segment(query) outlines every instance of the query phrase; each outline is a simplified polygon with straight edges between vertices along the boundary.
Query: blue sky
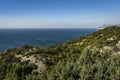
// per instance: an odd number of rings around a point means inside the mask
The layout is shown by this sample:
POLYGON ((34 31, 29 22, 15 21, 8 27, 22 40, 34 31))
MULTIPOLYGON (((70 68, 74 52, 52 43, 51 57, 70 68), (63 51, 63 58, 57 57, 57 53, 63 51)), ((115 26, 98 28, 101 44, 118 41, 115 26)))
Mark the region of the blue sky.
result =
POLYGON ((88 28, 98 27, 104 24, 120 24, 120 4, 119 6, 120 0, 0 0, 0 28, 85 28, 90 27, 88 28))

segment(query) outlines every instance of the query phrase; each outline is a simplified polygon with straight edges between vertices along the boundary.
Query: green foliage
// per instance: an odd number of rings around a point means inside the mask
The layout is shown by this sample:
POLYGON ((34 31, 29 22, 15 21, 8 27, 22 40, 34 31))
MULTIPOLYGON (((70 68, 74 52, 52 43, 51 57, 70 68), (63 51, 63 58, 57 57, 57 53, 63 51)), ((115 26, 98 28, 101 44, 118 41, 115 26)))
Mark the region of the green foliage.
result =
POLYGON ((37 66, 34 64, 29 63, 28 61, 24 62, 22 62, 17 58, 13 55, 12 54, 1 54, 0 57, 2 55, 2 58, 0 60, 0 80, 4 80, 2 79, 7 80, 23 80, 26 78, 24 77, 28 75, 31 74, 34 69, 37 69, 37 66))
POLYGON ((77 63, 70 62, 66 62, 62 61, 58 62, 58 64, 53 68, 49 71, 48 71, 45 73, 39 74, 41 75, 40 79, 42 80, 43 76, 47 75, 46 78, 46 80, 104 80, 102 79, 107 80, 119 80, 120 78, 119 79, 120 73, 120 58, 119 60, 120 55, 113 55, 111 52, 107 51, 103 51, 102 53, 98 51, 94 50, 85 49, 81 56, 80 57, 78 61, 75 62, 77 63))
POLYGON ((120 55, 116 53, 120 51, 119 47, 117 46, 116 45, 120 39, 120 27, 112 26, 113 27, 106 28, 102 30, 95 32, 84 37, 81 37, 75 40, 68 41, 65 43, 51 46, 45 47, 39 47, 23 46, 18 48, 10 49, 0 53, 0 80, 120 80, 120 55), (39 66, 36 65, 37 62, 31 63, 30 61, 24 60, 23 61, 19 58, 16 57, 16 55, 22 55, 22 57, 26 56, 27 58, 31 56, 34 56, 35 59, 39 61, 42 61, 43 64, 45 64, 45 70, 44 70, 40 72, 38 70, 39 66), (105 46, 113 47, 113 49, 108 51, 103 49, 104 45, 105 46), (115 37, 114 40, 107 40, 108 38, 112 38, 110 37, 115 37))

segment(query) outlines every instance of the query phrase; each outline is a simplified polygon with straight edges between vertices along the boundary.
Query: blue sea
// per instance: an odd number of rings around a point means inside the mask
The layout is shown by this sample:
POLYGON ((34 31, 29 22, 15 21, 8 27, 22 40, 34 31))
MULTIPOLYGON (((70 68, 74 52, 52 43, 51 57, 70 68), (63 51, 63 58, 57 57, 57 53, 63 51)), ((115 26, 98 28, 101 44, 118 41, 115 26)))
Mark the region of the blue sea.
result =
POLYGON ((13 48, 25 45, 38 46, 44 47, 47 46, 61 43, 66 42, 66 41, 76 39, 81 36, 84 36, 93 32, 98 31, 95 29, 0 29, 0 51, 7 50, 5 49, 13 48))

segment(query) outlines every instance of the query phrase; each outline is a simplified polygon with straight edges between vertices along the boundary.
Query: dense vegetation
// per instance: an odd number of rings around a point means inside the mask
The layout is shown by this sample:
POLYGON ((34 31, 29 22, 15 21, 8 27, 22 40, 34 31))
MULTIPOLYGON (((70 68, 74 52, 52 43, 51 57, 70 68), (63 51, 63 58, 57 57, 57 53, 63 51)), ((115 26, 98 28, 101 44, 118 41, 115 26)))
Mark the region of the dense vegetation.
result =
POLYGON ((114 26, 110 27, 108 27, 102 30, 93 33, 86 36, 81 37, 75 40, 69 41, 62 44, 45 47, 39 47, 23 46, 18 48, 10 49, 0 53, 0 80, 120 80, 120 32, 120 27, 114 26))

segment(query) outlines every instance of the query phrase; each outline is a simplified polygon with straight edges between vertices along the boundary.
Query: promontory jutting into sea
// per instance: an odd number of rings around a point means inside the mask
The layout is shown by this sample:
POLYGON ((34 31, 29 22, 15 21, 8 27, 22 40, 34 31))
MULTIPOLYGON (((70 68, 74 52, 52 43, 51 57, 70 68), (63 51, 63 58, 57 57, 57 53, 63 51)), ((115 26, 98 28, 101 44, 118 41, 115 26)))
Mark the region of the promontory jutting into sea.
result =
POLYGON ((120 80, 120 0, 0 0, 0 80, 120 80))

